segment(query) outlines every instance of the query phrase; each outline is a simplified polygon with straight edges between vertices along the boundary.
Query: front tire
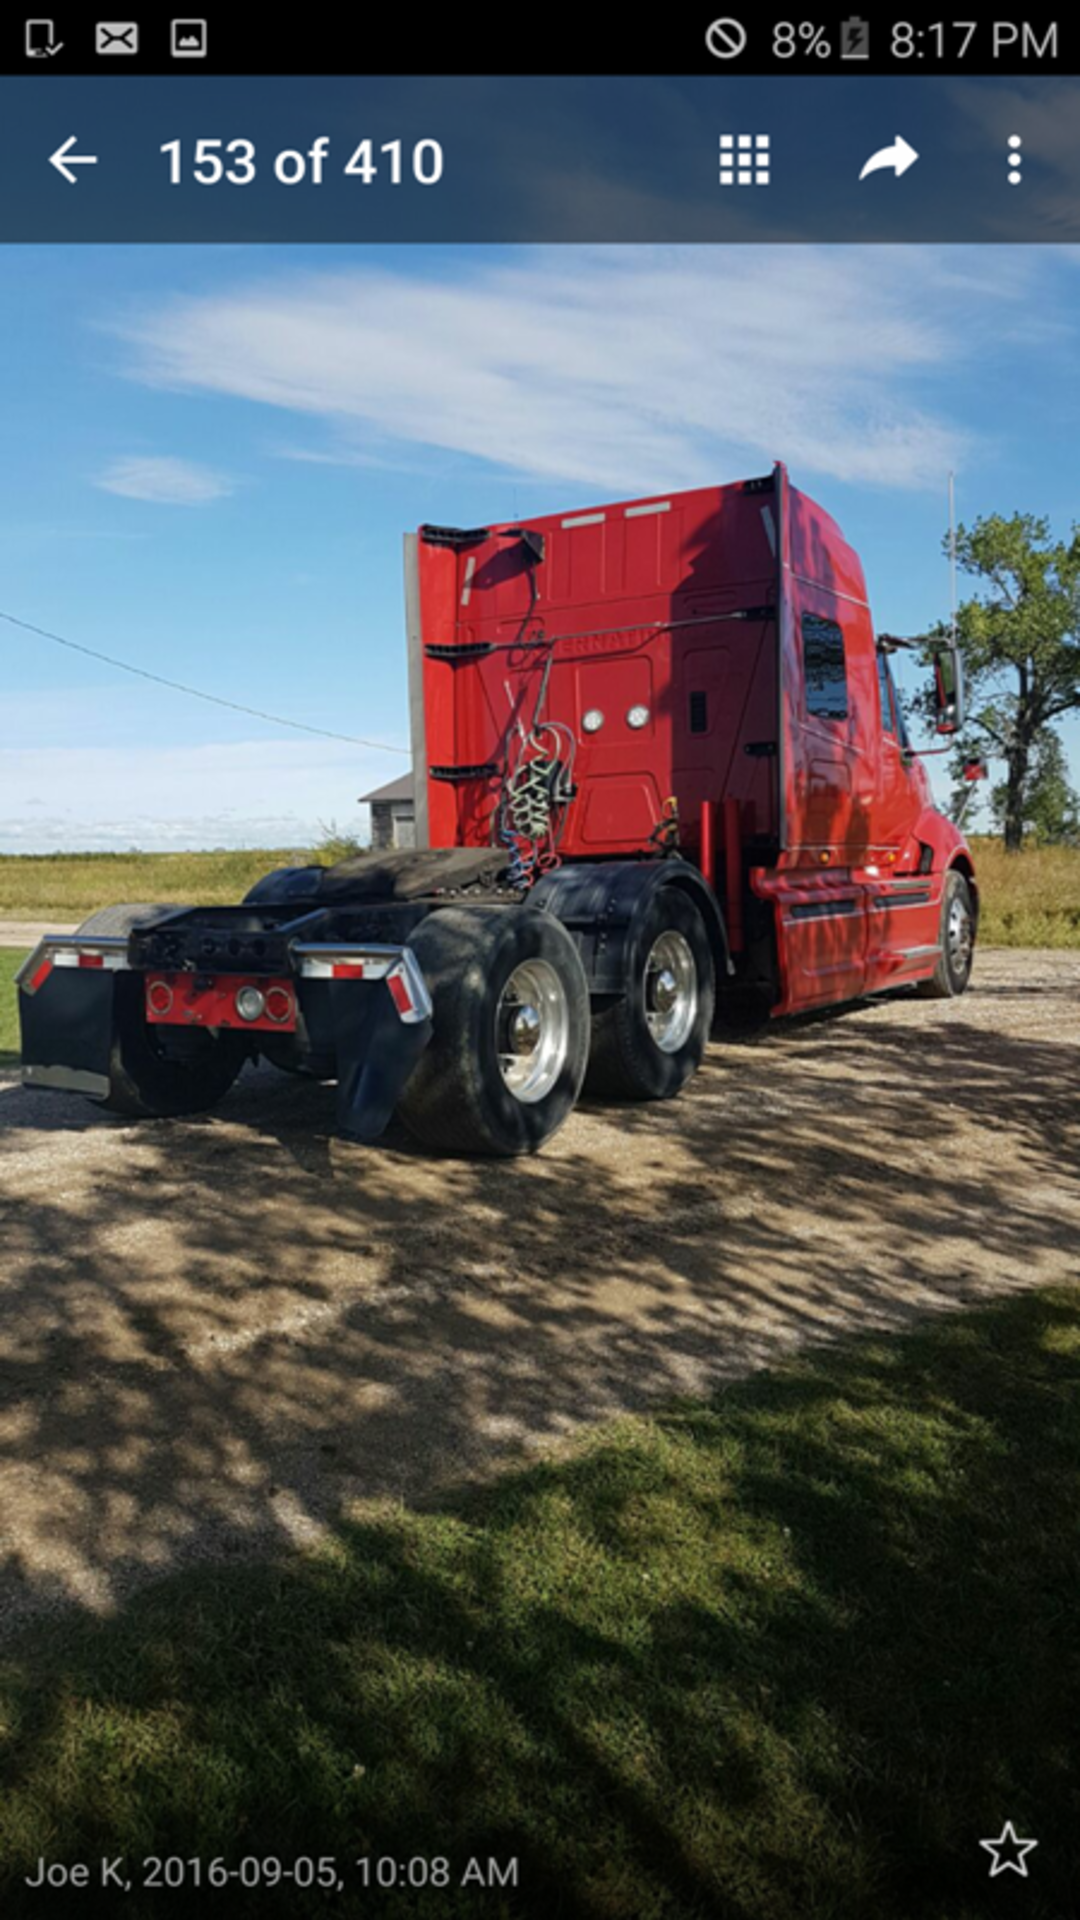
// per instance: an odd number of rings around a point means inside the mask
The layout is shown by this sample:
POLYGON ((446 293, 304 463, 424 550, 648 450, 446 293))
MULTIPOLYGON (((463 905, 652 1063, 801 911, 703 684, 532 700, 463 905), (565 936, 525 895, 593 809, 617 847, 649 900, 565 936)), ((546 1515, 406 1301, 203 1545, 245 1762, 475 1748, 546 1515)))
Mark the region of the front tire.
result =
POLYGON ((715 997, 715 968, 703 919, 694 904, 675 887, 664 887, 653 895, 628 941, 623 997, 593 1016, 591 1052, 587 1084, 589 1092, 605 1098, 641 1101, 673 1098, 700 1067, 711 1029, 715 997))
MULTIPOLYGON (((145 1019, 142 974, 121 971, 114 976, 113 1033, 109 1070, 110 1092, 96 1104, 131 1118, 169 1117, 209 1110, 229 1091, 248 1054, 245 1036, 206 1029, 177 1030, 152 1028, 145 1019)), ((98 910, 79 926, 78 934, 124 936, 142 922, 178 909, 173 905, 131 903, 98 910)))
POLYGON ((433 1034, 398 1103, 398 1116, 423 1144, 441 1152, 506 1157, 536 1151, 558 1130, 577 1102, 587 1063, 589 1024, 588 987, 576 947, 562 924, 544 912, 525 908, 487 910, 454 908, 432 914, 418 926, 408 942, 423 971, 433 1001, 433 1034))
POLYGON ((917 991, 922 998, 949 999, 961 995, 968 987, 973 963, 976 926, 976 916, 971 888, 965 876, 953 868, 947 873, 943 890, 939 938, 941 949, 934 975, 918 984, 917 991))

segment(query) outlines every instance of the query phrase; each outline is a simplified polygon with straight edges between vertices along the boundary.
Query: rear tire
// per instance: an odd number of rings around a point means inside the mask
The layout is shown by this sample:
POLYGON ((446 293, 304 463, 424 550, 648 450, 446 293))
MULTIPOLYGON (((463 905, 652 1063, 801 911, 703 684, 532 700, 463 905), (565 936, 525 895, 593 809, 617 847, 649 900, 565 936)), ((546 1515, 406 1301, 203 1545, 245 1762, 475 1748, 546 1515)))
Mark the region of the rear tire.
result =
MULTIPOLYGON (((133 1118, 168 1117, 207 1110, 217 1104, 233 1083, 249 1052, 245 1036, 203 1029, 157 1031, 145 1021, 142 974, 121 971, 114 978, 114 1020, 109 1072, 110 1092, 96 1104, 133 1118)), ((77 930, 80 935, 127 935, 135 925, 161 914, 178 910, 175 904, 130 903, 97 910, 77 930)))
POLYGON ((274 906, 306 901, 313 898, 318 892, 319 881, 326 869, 318 865, 301 868, 286 868, 276 869, 261 877, 246 893, 241 904, 274 906))
POLYGON ((943 892, 939 935, 941 949, 934 975, 918 983, 917 991, 921 998, 948 999, 961 995, 968 987, 973 963, 976 926, 975 908, 969 883, 963 874, 954 869, 947 873, 943 892))
POLYGON ((421 1143, 440 1152, 505 1157, 537 1151, 567 1119, 580 1093, 588 1055, 589 1005, 587 984, 576 946, 560 922, 543 912, 526 908, 470 910, 454 908, 432 914, 415 929, 409 943, 423 971, 433 1001, 433 1034, 398 1103, 398 1115, 421 1143))
POLYGON ((125 903, 96 910, 75 929, 78 935, 126 936, 134 926, 157 916, 182 910, 176 903, 125 903))
POLYGON ((672 886, 654 893, 629 941, 626 958, 626 982, 623 997, 594 1016, 587 1086, 591 1094, 630 1102, 673 1098, 700 1067, 712 1025, 715 997, 715 969, 709 941, 701 915, 688 897, 672 886))

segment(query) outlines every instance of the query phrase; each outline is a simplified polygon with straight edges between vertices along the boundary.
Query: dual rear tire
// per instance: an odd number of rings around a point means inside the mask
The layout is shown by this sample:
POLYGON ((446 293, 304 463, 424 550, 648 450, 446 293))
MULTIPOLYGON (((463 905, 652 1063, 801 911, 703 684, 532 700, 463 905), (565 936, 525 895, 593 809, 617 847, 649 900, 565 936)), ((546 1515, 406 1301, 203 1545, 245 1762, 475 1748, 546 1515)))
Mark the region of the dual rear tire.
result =
POLYGON ((549 913, 525 908, 438 911, 421 923, 409 941, 428 982, 433 1002, 433 1035, 398 1104, 398 1114, 423 1145, 444 1152, 508 1157, 537 1150, 564 1124, 584 1086, 603 1098, 630 1101, 665 1099, 677 1093, 700 1064, 711 1027, 714 998, 713 958, 701 916, 690 900, 673 888, 662 889, 645 905, 627 940, 624 995, 591 1016, 589 990, 577 948, 566 928, 549 913))
POLYGON ((700 1067, 712 1026, 715 997, 714 961, 702 917, 691 900, 675 888, 665 887, 654 894, 630 931, 626 955, 624 994, 594 1015, 587 1089, 602 1098, 631 1102, 673 1098, 700 1067))
POLYGON ((433 1034, 399 1101, 398 1114, 421 1143, 442 1152, 505 1157, 537 1150, 560 1127, 576 1104, 587 1066, 589 1041, 589 991, 574 941, 559 921, 537 909, 453 909, 433 913, 416 928, 409 943, 426 978, 433 1005, 433 1034))
MULTIPOLYGON (((574 939, 552 914, 536 909, 448 909, 433 913, 417 927, 409 942, 428 983, 433 1005, 433 1034, 398 1103, 400 1119, 425 1146, 445 1153, 507 1157, 535 1151, 551 1138, 573 1110, 584 1086, 606 1100, 638 1101, 671 1098, 701 1063, 713 1019, 714 963, 702 919, 691 901, 674 888, 663 888, 646 903, 627 939, 624 995, 593 1015, 585 972, 574 939)), ((243 1035, 222 1031, 157 1029, 145 1019, 142 975, 124 972, 116 976, 109 1094, 99 1104, 133 1118, 175 1116, 209 1110, 228 1092, 250 1050, 243 1035)), ((125 935, 138 923, 170 909, 145 902, 100 910, 78 928, 84 934, 125 935)))

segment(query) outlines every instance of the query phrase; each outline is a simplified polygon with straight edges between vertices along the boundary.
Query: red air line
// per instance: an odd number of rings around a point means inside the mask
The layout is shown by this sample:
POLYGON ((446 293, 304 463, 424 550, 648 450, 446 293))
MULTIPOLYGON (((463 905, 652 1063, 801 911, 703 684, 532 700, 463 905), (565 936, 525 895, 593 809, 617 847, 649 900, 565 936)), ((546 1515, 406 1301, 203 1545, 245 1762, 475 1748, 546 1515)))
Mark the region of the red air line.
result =
POLYGON ((724 800, 725 875, 729 949, 733 953, 742 952, 744 944, 742 900, 742 860, 740 830, 740 808, 738 799, 730 796, 724 800))
POLYGON ((714 810, 714 803, 710 800, 702 801, 700 835, 700 866, 703 877, 711 888, 715 883, 714 810))

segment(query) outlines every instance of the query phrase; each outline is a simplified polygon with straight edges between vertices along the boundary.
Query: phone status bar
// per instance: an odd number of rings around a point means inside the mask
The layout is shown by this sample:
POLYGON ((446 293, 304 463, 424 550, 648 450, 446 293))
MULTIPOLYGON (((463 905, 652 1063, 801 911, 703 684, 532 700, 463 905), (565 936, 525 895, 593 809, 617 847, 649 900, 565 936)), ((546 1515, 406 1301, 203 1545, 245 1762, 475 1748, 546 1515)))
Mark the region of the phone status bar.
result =
POLYGON ((464 33, 459 15, 431 10, 418 33, 412 20, 370 22, 334 14, 322 34, 232 15, 184 17, 142 8, 136 18, 102 20, 83 14, 7 18, 0 30, 0 74, 94 74, 357 75, 663 75, 886 74, 1026 75, 1075 73, 1080 34, 1073 16, 924 21, 859 14, 735 12, 666 22, 646 15, 584 23, 578 9, 548 7, 535 33, 518 37, 511 52, 503 36, 464 33))

